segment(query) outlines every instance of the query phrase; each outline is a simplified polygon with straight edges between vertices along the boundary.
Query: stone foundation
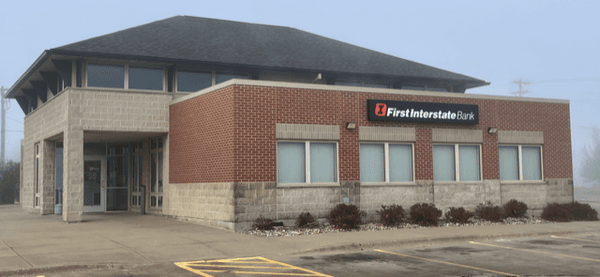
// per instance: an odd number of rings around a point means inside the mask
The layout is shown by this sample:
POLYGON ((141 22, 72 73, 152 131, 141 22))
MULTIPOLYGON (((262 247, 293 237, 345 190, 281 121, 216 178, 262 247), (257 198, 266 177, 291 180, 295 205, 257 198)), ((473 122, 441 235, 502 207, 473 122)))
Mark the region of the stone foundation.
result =
POLYGON ((573 179, 550 179, 545 182, 529 183, 502 183, 498 180, 486 180, 482 182, 462 183, 447 183, 435 184, 430 180, 419 181, 415 184, 403 185, 362 185, 357 181, 346 181, 337 186, 299 186, 277 187, 276 182, 240 182, 185 184, 169 184, 165 194, 168 199, 167 204, 163 209, 163 215, 185 221, 189 221, 236 231, 250 229, 255 220, 260 216, 282 222, 287 226, 294 225, 299 213, 309 212, 317 219, 324 220, 330 211, 347 198, 348 203, 354 204, 367 214, 365 221, 375 221, 379 219, 377 212, 384 205, 400 204, 407 213, 411 206, 417 203, 433 203, 444 212, 451 207, 461 207, 473 211, 478 204, 489 201, 494 205, 502 205, 513 198, 526 203, 530 209, 530 214, 538 215, 546 204, 556 202, 563 203, 573 201, 573 179))

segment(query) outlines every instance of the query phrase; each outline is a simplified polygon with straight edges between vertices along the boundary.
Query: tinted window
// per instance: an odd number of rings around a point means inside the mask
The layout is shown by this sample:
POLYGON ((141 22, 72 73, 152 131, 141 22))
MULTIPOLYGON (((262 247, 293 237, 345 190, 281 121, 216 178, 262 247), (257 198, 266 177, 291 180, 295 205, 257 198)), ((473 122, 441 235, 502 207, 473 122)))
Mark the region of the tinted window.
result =
POLYGON ((212 73, 189 72, 185 72, 179 71, 177 73, 177 92, 195 92, 211 86, 212 84, 212 73))
POLYGON ((231 79, 248 79, 248 77, 247 75, 239 74, 231 74, 217 73, 216 76, 215 82, 216 84, 227 81, 231 79))
POLYGON ((129 70, 129 88, 132 89, 160 90, 163 90, 164 76, 163 70, 161 69, 142 68, 130 67, 129 70))
POLYGON ((102 65, 97 65, 91 64, 87 66, 87 86, 90 87, 120 88, 124 88, 124 66, 102 65))

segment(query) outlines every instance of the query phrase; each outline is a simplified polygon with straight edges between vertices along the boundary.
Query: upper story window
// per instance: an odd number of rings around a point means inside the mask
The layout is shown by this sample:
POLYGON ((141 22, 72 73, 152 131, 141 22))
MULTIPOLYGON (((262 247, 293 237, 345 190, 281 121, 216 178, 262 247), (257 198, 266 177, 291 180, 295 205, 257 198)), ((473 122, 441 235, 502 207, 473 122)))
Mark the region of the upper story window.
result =
POLYGON ((134 89, 151 90, 164 91, 165 84, 164 79, 164 70, 160 68, 153 68, 133 67, 118 65, 87 64, 86 77, 87 87, 119 88, 120 89, 134 89))
POLYGON ((336 80, 335 85, 348 86, 361 87, 380 88, 389 88, 389 85, 384 83, 378 83, 361 81, 351 80, 346 81, 344 80, 340 80, 342 81, 337 81, 336 80))
POLYGON ((203 72, 183 71, 177 70, 176 80, 177 90, 179 92, 195 92, 209 87, 232 79, 247 79, 250 77, 246 74, 232 73, 210 72, 203 72))
POLYGON ((125 80, 125 71, 124 66, 102 65, 93 64, 89 64, 87 67, 87 86, 90 87, 120 88, 124 88, 125 80))
POLYGON ((164 73, 162 69, 148 68, 133 67, 129 67, 129 88, 132 89, 158 90, 164 90, 164 73))
POLYGON ((225 73, 221 73, 217 72, 215 75, 215 84, 218 84, 227 81, 231 79, 248 79, 248 75, 246 74, 241 74, 225 73))
POLYGON ((212 86, 212 73, 199 72, 195 72, 177 71, 177 91, 182 92, 195 92, 212 86))

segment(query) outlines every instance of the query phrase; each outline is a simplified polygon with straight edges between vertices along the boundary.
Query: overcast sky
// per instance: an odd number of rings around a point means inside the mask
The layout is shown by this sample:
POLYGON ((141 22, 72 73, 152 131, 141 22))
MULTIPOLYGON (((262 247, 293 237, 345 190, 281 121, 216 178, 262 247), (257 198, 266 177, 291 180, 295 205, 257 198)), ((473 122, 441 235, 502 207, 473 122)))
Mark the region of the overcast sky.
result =
MULTIPOLYGON (((584 184, 578 174, 583 148, 592 144, 591 127, 600 125, 599 109, 600 99, 600 1, 345 1, 122 1, 2 1, 0 21, 0 86, 10 87, 45 50, 177 15, 186 15, 292 27, 421 63, 492 82, 490 86, 467 90, 468 94, 508 95, 519 88, 512 81, 519 79, 533 83, 525 87, 529 92, 528 97, 568 99, 571 104, 571 129, 576 187, 584 184)), ((11 108, 7 113, 6 158, 13 160, 20 160, 20 141, 23 137, 23 113, 15 100, 11 100, 11 108)))

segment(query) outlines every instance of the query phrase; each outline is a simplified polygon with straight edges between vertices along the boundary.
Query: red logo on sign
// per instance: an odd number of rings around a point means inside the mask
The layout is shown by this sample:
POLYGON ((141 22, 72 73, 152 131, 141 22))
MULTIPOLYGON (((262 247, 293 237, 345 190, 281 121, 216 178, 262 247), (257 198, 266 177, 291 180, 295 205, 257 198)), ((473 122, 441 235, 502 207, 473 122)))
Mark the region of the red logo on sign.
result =
POLYGON ((386 111, 387 109, 387 105, 382 103, 377 103, 375 109, 375 115, 380 116, 385 116, 386 111))

